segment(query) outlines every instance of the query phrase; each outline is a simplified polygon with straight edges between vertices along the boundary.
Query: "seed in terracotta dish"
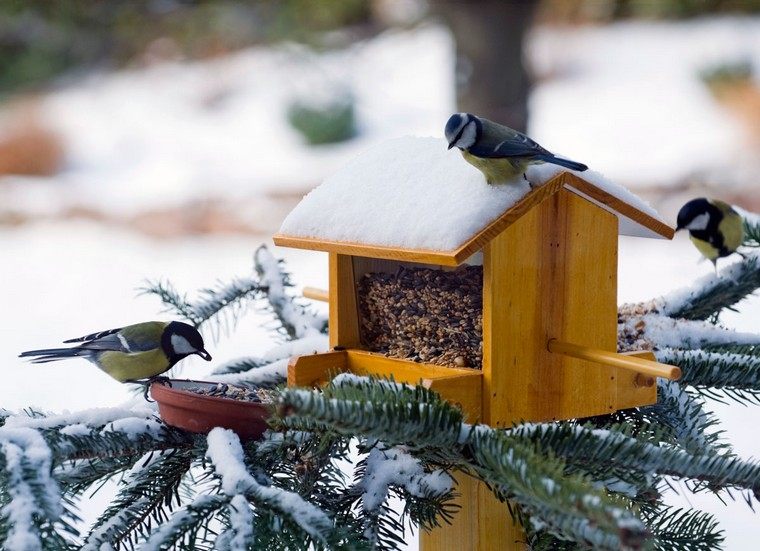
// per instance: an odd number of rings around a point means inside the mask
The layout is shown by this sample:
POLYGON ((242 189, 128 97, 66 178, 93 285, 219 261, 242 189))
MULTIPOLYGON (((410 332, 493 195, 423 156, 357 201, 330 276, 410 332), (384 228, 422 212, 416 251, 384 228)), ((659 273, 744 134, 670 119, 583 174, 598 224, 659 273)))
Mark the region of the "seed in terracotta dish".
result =
POLYGON ((190 387, 187 390, 196 394, 207 396, 224 398, 242 401, 265 403, 271 403, 275 400, 274 391, 270 389, 247 387, 222 383, 218 383, 214 386, 208 387, 190 387))

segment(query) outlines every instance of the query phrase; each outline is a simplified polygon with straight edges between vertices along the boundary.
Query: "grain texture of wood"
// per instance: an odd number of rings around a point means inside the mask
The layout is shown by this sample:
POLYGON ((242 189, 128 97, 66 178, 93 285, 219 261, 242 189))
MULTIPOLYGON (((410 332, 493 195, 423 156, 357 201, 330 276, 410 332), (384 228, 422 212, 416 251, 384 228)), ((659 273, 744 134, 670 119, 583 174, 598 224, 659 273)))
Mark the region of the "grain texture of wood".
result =
MULTIPOLYGON (((643 376, 637 372, 626 369, 619 369, 617 383, 617 409, 624 409, 641 406, 647 404, 654 404, 657 400, 657 392, 656 379, 653 377, 643 376)), ((648 360, 655 361, 655 356, 653 352, 649 351, 622 352, 621 355, 642 358, 648 360)))
POLYGON ((387 377, 393 376, 396 381, 406 383, 415 384, 424 379, 430 379, 454 377, 473 377, 479 380, 481 376, 480 370, 461 368, 453 368, 430 364, 419 363, 408 360, 387 357, 381 354, 360 350, 351 349, 346 351, 350 371, 359 374, 368 374, 387 377))
POLYGON ((309 387, 318 386, 326 383, 330 375, 347 370, 348 363, 347 360, 347 355, 345 351, 332 352, 306 355, 292 357, 288 363, 287 382, 288 386, 294 386, 309 387))
POLYGON ((566 342, 556 339, 552 339, 547 343, 547 347, 550 352, 589 361, 614 368, 622 368, 634 371, 641 374, 655 377, 659 377, 674 381, 681 378, 681 369, 675 366, 661 363, 644 358, 621 354, 566 342))
POLYGON ((547 348, 548 339, 555 338, 612 351, 616 350, 617 304, 617 217, 564 189, 531 210, 488 244, 484 252, 484 312, 483 413, 484 421, 495 427, 508 427, 520 421, 542 421, 604 414, 616 410, 617 388, 617 368, 607 368, 584 361, 551 354, 547 348))
POLYGON ((335 253, 329 253, 329 321, 330 325, 329 338, 330 347, 355 348, 360 347, 360 340, 356 292, 354 278, 352 257, 335 253))

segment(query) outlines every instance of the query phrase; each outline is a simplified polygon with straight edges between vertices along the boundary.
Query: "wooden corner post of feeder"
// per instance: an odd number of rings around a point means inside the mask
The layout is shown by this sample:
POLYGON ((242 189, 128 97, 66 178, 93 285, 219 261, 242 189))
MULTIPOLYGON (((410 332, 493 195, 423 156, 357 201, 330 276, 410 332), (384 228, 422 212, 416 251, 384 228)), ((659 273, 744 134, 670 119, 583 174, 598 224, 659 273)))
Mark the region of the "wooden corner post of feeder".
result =
MULTIPOLYGON (((408 248, 279 234, 274 236, 275 245, 328 252, 329 256, 329 287, 327 295, 311 289, 311 296, 329 300, 330 353, 293 358, 288 371, 288 385, 311 386, 325 382, 329 372, 342 371, 393 377, 400 382, 425 384, 462 408, 468 422, 478 422, 502 429, 522 421, 539 422, 592 416, 656 402, 655 377, 679 378, 678 368, 655 363, 652 353, 617 354, 617 256, 619 234, 671 239, 674 230, 649 213, 566 171, 537 187, 454 249, 445 251, 408 248), (449 367, 389 357, 368 349, 362 341, 358 283, 364 275, 377 272, 396 273, 400 265, 450 270, 464 263, 482 252, 482 369, 449 367)), ((511 519, 506 504, 500 503, 485 485, 463 475, 457 478, 460 509, 452 523, 421 535, 421 550, 475 550, 524 548, 524 535, 511 519)))

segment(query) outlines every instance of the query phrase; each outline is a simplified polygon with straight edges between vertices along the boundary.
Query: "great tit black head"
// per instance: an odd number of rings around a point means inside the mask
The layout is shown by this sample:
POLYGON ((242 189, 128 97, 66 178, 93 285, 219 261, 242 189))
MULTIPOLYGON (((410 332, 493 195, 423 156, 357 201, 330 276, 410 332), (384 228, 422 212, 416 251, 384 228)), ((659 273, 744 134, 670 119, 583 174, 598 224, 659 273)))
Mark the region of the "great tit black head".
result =
POLYGON ((212 359, 211 355, 205 350, 203 338, 196 328, 188 324, 174 321, 168 324, 165 329, 162 338, 162 347, 167 356, 175 362, 189 355, 196 354, 208 362, 212 359))
POLYGON ((445 128, 445 136, 448 142, 448 149, 455 147, 465 150, 472 146, 478 140, 480 136, 482 125, 477 117, 469 113, 456 113, 451 116, 447 122, 445 128))
POLYGON ((684 229, 691 231, 702 231, 706 230, 712 218, 716 218, 716 223, 722 216, 720 209, 706 198, 697 198, 686 203, 680 210, 677 216, 677 224, 676 231, 684 229))

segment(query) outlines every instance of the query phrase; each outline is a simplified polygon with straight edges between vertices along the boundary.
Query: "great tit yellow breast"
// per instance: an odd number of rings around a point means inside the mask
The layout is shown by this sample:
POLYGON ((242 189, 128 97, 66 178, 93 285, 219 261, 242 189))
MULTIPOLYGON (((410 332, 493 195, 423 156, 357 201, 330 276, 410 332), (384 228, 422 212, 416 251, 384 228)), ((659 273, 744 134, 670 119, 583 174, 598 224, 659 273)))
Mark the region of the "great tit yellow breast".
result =
POLYGON ((161 374, 170 368, 170 362, 163 350, 159 348, 143 352, 129 353, 114 351, 106 351, 99 355, 95 362, 102 370, 115 379, 122 382, 153 377, 161 374))

